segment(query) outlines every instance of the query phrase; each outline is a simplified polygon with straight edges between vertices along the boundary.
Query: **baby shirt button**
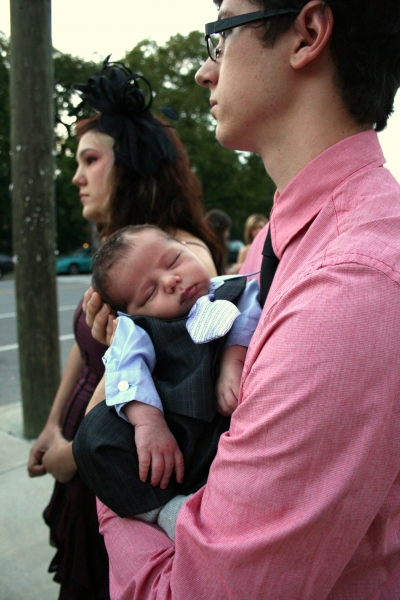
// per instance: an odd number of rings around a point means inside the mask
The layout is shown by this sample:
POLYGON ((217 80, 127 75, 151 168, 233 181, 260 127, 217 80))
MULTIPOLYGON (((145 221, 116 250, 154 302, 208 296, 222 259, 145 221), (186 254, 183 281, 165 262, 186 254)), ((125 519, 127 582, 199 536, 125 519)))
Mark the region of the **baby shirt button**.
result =
POLYGON ((123 392, 128 390, 129 389, 129 385, 128 381, 120 381, 117 386, 119 391, 123 392))

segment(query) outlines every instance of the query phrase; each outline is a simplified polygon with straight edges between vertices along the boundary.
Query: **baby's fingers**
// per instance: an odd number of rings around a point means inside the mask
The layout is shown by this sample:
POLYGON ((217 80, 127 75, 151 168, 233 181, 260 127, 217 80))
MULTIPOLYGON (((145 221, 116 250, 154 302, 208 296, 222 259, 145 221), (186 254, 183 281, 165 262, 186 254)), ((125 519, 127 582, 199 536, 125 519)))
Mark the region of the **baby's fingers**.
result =
MULTIPOLYGON (((152 486, 157 486, 164 477, 165 469, 165 463, 164 456, 158 453, 152 454, 151 467, 151 479, 150 481, 152 486)), ((169 476, 167 482, 164 486, 163 490, 168 483, 170 476, 169 476)))
POLYGON ((178 449, 177 449, 174 455, 174 460, 175 476, 178 483, 181 483, 183 479, 184 475, 184 461, 183 456, 180 450, 178 449))
POLYGON ((140 451, 139 453, 138 451, 139 471, 139 476, 140 480, 144 482, 147 480, 148 476, 149 469, 151 462, 151 455, 149 452, 145 451, 140 451))
POLYGON ((159 484, 161 489, 165 489, 168 486, 174 466, 174 459, 173 455, 169 454, 165 456, 164 457, 164 467, 161 479, 160 480, 160 484, 159 484))

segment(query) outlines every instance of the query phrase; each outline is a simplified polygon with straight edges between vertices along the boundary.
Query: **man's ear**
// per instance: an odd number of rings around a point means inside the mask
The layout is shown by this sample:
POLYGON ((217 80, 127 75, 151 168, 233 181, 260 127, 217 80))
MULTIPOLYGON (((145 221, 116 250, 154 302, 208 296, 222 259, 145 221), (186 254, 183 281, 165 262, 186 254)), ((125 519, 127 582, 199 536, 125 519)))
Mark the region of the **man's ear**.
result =
POLYGON ((291 66, 295 69, 301 69, 320 57, 326 48, 330 40, 334 21, 331 8, 319 0, 312 0, 306 4, 297 18, 294 27, 297 37, 297 41, 291 59, 291 66))

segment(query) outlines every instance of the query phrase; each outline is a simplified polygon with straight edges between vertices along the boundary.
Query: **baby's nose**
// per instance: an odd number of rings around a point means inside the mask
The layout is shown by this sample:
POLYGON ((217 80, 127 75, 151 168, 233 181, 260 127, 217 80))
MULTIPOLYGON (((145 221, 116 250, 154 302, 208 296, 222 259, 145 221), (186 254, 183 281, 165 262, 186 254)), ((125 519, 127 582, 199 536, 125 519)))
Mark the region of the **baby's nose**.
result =
POLYGON ((176 287, 180 280, 179 276, 171 274, 168 274, 165 278, 165 288, 167 292, 168 293, 172 293, 175 291, 176 287))

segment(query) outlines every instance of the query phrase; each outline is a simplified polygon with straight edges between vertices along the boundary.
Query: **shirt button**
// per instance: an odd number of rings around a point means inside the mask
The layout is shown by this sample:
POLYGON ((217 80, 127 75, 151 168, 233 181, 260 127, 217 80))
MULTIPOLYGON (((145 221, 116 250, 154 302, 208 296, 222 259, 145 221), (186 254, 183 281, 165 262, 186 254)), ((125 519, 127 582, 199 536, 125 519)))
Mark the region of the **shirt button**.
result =
POLYGON ((117 386, 119 391, 123 392, 128 390, 129 389, 129 385, 128 381, 120 381, 117 386))

